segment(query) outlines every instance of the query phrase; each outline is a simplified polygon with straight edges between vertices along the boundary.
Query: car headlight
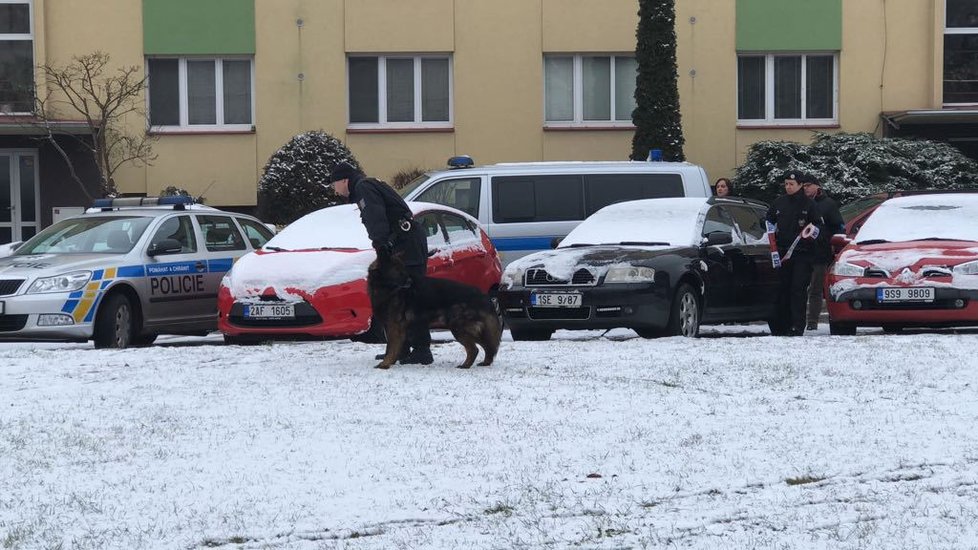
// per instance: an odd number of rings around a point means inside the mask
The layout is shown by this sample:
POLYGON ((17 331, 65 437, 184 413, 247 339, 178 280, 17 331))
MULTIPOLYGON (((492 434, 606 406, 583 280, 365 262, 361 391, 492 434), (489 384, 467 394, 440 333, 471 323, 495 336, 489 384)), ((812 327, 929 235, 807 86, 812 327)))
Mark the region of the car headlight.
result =
POLYGON ((90 280, 92 272, 88 271, 79 271, 61 275, 37 279, 30 287, 27 292, 28 294, 41 293, 68 292, 76 291, 82 289, 90 280))
POLYGON ((952 269, 953 274, 960 275, 978 275, 978 261, 972 261, 968 262, 954 266, 952 269))
POLYGON ((522 283, 525 272, 525 268, 507 267, 502 276, 500 285, 502 289, 507 289, 522 283))
POLYGON ((649 283, 654 282, 655 270, 648 267, 642 267, 625 266, 621 267, 613 267, 609 269, 605 277, 605 283, 649 283))
POLYGON ((862 277, 865 273, 865 268, 852 264, 844 262, 836 262, 832 268, 832 274, 840 276, 853 277, 862 277))

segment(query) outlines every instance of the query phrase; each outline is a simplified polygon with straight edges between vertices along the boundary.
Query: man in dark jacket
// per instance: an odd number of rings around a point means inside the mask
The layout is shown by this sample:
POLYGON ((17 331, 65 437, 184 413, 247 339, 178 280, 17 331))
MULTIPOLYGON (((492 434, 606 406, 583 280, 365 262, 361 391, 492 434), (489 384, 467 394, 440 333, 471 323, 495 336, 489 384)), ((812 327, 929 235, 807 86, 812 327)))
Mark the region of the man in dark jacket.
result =
MULTIPOLYGON (((361 214, 361 220, 367 231, 373 247, 378 253, 399 254, 412 280, 416 283, 426 275, 428 254, 427 241, 423 228, 413 220, 413 214, 403 199, 387 184, 377 179, 368 177, 348 163, 342 162, 333 167, 329 178, 336 192, 358 206, 361 214)), ((403 364, 431 364, 433 359, 430 349, 430 332, 427 326, 420 325, 408 328, 408 340, 411 350, 406 345, 399 361, 403 364)))
POLYGON ((826 269, 833 259, 831 244, 832 235, 845 232, 844 223, 837 203, 822 190, 820 183, 814 175, 806 173, 800 182, 807 197, 815 202, 818 215, 822 218, 823 226, 815 245, 811 283, 809 287, 807 315, 807 330, 816 330, 824 301, 823 296, 823 286, 826 269))
POLYGON ((768 222, 776 224, 775 234, 778 251, 781 257, 781 266, 779 270, 779 288, 776 317, 772 325, 772 334, 798 336, 804 335, 807 292, 811 277, 816 235, 822 225, 814 202, 806 196, 799 181, 802 177, 800 172, 789 171, 784 174, 784 186, 786 194, 778 197, 769 208, 766 217, 768 222))

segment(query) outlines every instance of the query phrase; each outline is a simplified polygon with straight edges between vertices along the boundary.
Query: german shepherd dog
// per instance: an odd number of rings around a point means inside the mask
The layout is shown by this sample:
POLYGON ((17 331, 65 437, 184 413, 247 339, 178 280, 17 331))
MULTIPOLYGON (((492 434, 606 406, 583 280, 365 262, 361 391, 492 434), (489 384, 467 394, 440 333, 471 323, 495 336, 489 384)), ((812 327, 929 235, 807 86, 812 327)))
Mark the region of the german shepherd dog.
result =
POLYGON ((425 277, 419 282, 413 282, 398 254, 379 254, 368 270, 368 289, 375 319, 386 329, 387 344, 385 356, 375 368, 388 369, 399 357, 412 323, 423 323, 429 327, 449 329, 457 341, 465 347, 466 359, 456 368, 470 368, 478 354, 477 343, 484 349, 485 357, 479 366, 487 366, 491 364, 498 350, 502 333, 501 322, 488 296, 474 287, 445 279, 425 277))

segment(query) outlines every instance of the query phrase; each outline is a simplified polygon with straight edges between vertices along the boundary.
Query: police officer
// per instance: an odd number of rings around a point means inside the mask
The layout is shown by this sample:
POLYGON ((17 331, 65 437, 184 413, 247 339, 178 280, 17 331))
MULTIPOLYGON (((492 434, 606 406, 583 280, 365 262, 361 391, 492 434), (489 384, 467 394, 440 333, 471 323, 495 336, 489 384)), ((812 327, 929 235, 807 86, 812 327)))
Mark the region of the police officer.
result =
POLYGON ((811 280, 815 246, 814 240, 822 224, 814 201, 806 196, 799 180, 806 178, 799 172, 789 171, 784 174, 785 194, 778 197, 768 209, 766 217, 767 221, 776 224, 775 234, 778 251, 781 257, 781 266, 779 270, 779 288, 776 317, 771 332, 776 335, 800 336, 804 334, 808 287, 811 280))
POLYGON ((807 330, 816 330, 823 305, 823 286, 826 269, 833 259, 831 244, 831 235, 838 233, 845 233, 844 222, 839 210, 837 202, 826 194, 822 188, 818 178, 811 174, 803 174, 800 182, 807 197, 814 201, 819 215, 822 219, 824 225, 815 243, 815 248, 813 256, 813 268, 811 282, 809 287, 807 315, 807 330))
MULTIPOLYGON (((412 280, 416 282, 425 276, 428 256, 427 240, 422 227, 413 220, 412 212, 403 199, 386 183, 366 176, 347 162, 340 162, 331 171, 329 180, 336 192, 359 207, 362 221, 374 248, 379 253, 399 253, 412 280)), ((408 328, 408 342, 412 348, 409 352, 406 345, 399 360, 403 364, 431 364, 433 359, 430 349, 430 331, 423 323, 408 328)))

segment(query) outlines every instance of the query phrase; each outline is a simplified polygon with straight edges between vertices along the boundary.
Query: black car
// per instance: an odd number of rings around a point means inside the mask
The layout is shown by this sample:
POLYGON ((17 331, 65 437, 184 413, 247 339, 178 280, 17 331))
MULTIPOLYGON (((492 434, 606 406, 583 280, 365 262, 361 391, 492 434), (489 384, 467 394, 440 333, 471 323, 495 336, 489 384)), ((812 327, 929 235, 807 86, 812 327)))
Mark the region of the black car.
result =
POLYGON ((698 336, 700 325, 729 322, 772 321, 778 285, 776 272, 772 267, 764 220, 767 204, 742 198, 700 197, 638 200, 609 205, 589 217, 552 250, 539 252, 516 260, 506 267, 499 294, 500 307, 514 340, 548 340, 555 329, 584 329, 631 328, 644 338, 672 335, 698 336))

